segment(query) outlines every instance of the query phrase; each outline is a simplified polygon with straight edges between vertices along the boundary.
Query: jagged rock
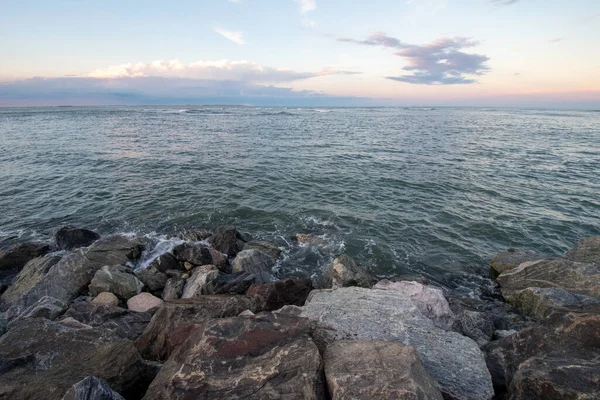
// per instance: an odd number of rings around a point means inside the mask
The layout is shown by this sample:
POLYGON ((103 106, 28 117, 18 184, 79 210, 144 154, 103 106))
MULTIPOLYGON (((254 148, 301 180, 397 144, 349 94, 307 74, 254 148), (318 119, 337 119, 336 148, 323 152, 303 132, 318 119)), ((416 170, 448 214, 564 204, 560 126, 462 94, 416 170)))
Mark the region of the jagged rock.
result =
POLYGON ((515 292, 531 287, 537 287, 541 288, 552 287, 561 287, 571 292, 594 297, 600 297, 600 264, 588 263, 583 263, 561 259, 554 260, 541 260, 530 262, 526 262, 511 270, 506 271, 498 276, 497 281, 501 287, 503 297, 510 302, 515 292))
POLYGON ((104 380, 91 376, 89 376, 78 382, 72 386, 62 399, 63 400, 125 400, 122 396, 112 390, 108 384, 104 380))
POLYGON ((149 293, 145 292, 132 297, 127 300, 127 306, 129 310, 140 313, 152 312, 163 303, 163 300, 149 293))
POLYGON ((143 283, 133 274, 130 268, 119 265, 109 266, 107 265, 98 270, 91 281, 89 288, 90 295, 95 296, 102 292, 111 292, 121 299, 125 301, 139 293, 143 287, 143 283))
POLYGON ((513 293, 509 302, 524 314, 536 318, 541 319, 549 315, 554 312, 563 312, 563 308, 575 309, 589 305, 600 304, 600 298, 597 298, 569 292, 563 288, 555 287, 544 288, 530 287, 513 293))
POLYGON ((326 380, 332 400, 345 399, 367 400, 376 399, 413 399, 442 400, 442 396, 438 388, 437 384, 425 370, 414 348, 397 343, 384 341, 336 341, 328 346, 324 356, 326 380))
POLYGON ((499 253, 491 260, 490 267, 490 277, 493 279, 497 278, 502 272, 515 268, 522 263, 545 259, 544 255, 530 251, 520 251, 513 249, 508 249, 507 251, 499 253))
POLYGON ((276 245, 272 243, 264 241, 250 241, 245 244, 243 250, 255 249, 259 250, 268 255, 275 260, 279 258, 281 254, 282 250, 276 245))
POLYGON ((106 265, 125 265, 125 263, 134 261, 139 259, 144 248, 144 244, 142 239, 116 235, 102 238, 94 243, 85 251, 80 250, 81 254, 85 255, 88 260, 101 266, 106 265))
POLYGON ((196 245, 188 243, 183 243, 173 248, 172 252, 176 259, 182 263, 187 262, 195 266, 207 265, 212 263, 212 258, 211 254, 209 250, 206 246, 200 245, 196 245))
POLYGON ((157 269, 156 266, 151 264, 146 268, 136 271, 135 274, 142 283, 151 291, 158 291, 164 288, 168 279, 167 275, 157 269))
POLYGON ((102 332, 105 336, 117 339, 125 339, 134 340, 139 337, 150 321, 151 315, 147 313, 134 312, 120 307, 109 306, 109 305, 82 302, 78 303, 74 303, 70 306, 62 317, 61 322, 68 318, 72 318, 83 324, 93 327, 102 332))
POLYGON ((221 274, 214 279, 207 288, 209 293, 214 294, 244 294, 251 285, 263 282, 262 280, 258 279, 256 275, 248 272, 236 272, 238 273, 225 274, 221 274))
POLYGON ((64 250, 69 250, 80 247, 87 247, 100 238, 100 235, 90 230, 71 227, 64 227, 57 230, 54 234, 54 240, 58 248, 64 250))
POLYGON ((164 302, 154 314, 150 323, 136 342, 137 347, 146 359, 163 360, 168 357, 167 338, 177 325, 186 322, 201 322, 211 319, 235 316, 248 309, 255 310, 254 300, 244 296, 231 295, 209 295, 197 298, 176 300, 164 302))
POLYGON ((48 253, 51 249, 49 245, 42 243, 24 243, 14 247, 10 250, 0 257, 0 270, 11 270, 18 271, 34 258, 43 256, 48 253))
POLYGON ((335 339, 382 340, 397 342, 415 347, 427 371, 438 383, 445 399, 492 399, 493 393, 490 375, 486 367, 483 355, 474 341, 455 332, 447 331, 436 327, 431 320, 421 313, 407 294, 393 290, 372 290, 355 287, 348 287, 335 290, 313 290, 309 296, 305 305, 298 309, 302 316, 329 327, 335 339))
POLYGON ((210 231, 202 229, 189 229, 191 230, 186 230, 182 232, 179 236, 181 239, 188 241, 197 242, 202 241, 210 237, 212 234, 210 231))
POLYGON ((88 376, 95 376, 104 380, 115 390, 121 393, 128 399, 139 399, 153 377, 147 365, 142 359, 131 341, 108 338, 95 329, 80 329, 42 318, 36 318, 19 321, 4 335, 0 339, 0 398, 15 400, 26 400, 42 398, 46 400, 60 400, 72 385, 88 376))
POLYGON ((434 323, 438 327, 446 330, 450 330, 455 322, 455 318, 441 289, 425 285, 412 281, 405 281, 393 282, 386 280, 382 280, 375 285, 372 289, 385 290, 393 290, 401 292, 407 295, 420 311, 434 323))
POLYGON ((245 244, 243 236, 239 233, 235 227, 229 226, 219 228, 215 231, 214 235, 209 238, 210 243, 215 249, 231 258, 236 256, 238 252, 242 251, 245 244))
POLYGON ((354 286, 369 288, 373 286, 377 281, 375 278, 358 266, 352 258, 346 255, 341 255, 334 260, 325 275, 325 279, 327 287, 336 288, 354 286))
POLYGON ((59 316, 67 308, 67 304, 60 300, 49 296, 44 296, 35 303, 30 306, 24 310, 20 316, 22 318, 37 318, 41 317, 46 319, 53 320, 59 316))
POLYGON ((219 270, 225 273, 231 272, 228 269, 228 260, 226 255, 213 248, 209 248, 209 251, 211 255, 212 259, 212 264, 216 266, 219 270))
POLYGON ((166 274, 170 270, 178 270, 182 269, 182 266, 176 258, 170 253, 164 253, 157 257, 150 263, 149 267, 154 267, 159 271, 166 274))
POLYGON ((322 362, 317 348, 310 337, 310 325, 306 320, 290 316, 264 314, 253 318, 237 317, 207 321, 192 331, 188 339, 171 355, 150 387, 144 399, 149 400, 173 398, 197 398, 207 399, 216 398, 239 399, 325 399, 322 362))
POLYGON ((182 278, 169 278, 166 283, 164 290, 163 288, 162 296, 163 300, 173 300, 181 298, 185 286, 186 280, 182 278))
POLYGON ((580 241, 572 248, 565 254, 565 258, 574 261, 588 263, 593 263, 600 264, 600 236, 596 237, 592 237, 586 238, 580 241))
POLYGON ((41 281, 50 268, 56 264, 61 260, 61 257, 39 257, 33 259, 26 264, 16 277, 13 282, 2 295, 1 300, 4 305, 10 304, 26 293, 41 281))
POLYGON ((448 301, 457 321, 453 329, 470 337, 479 342, 483 339, 487 340, 487 336, 489 329, 488 325, 491 320, 493 330, 519 330, 531 325, 532 321, 522 315, 512 306, 504 301, 488 298, 485 300, 470 298, 458 297, 449 297, 448 301), (478 313, 467 313, 467 319, 476 319, 473 321, 467 321, 465 325, 470 325, 474 324, 475 331, 471 331, 468 327, 464 332, 462 329, 462 324, 465 320, 463 311, 470 311, 478 313), (476 331, 481 329, 481 333, 476 331))
POLYGON ((275 263, 271 257, 259 250, 253 249, 248 250, 244 250, 238 253, 232 264, 232 273, 243 272, 251 273, 255 275, 259 283, 266 283, 272 280, 271 270, 275 263))
POLYGON ((311 278, 304 279, 287 279, 264 284, 254 284, 247 289, 246 295, 254 299, 256 303, 256 307, 257 311, 269 311, 278 309, 286 305, 290 305, 303 306, 309 294, 313 288, 311 278))
POLYGON ((200 266, 194 269, 190 278, 186 280, 184 289, 181 298, 187 298, 198 297, 202 295, 210 294, 208 287, 219 275, 219 270, 213 265, 203 265, 205 266, 200 266))
POLYGON ((100 292, 92 301, 92 303, 97 304, 101 304, 115 307, 118 306, 119 302, 118 298, 112 293, 110 292, 100 292))

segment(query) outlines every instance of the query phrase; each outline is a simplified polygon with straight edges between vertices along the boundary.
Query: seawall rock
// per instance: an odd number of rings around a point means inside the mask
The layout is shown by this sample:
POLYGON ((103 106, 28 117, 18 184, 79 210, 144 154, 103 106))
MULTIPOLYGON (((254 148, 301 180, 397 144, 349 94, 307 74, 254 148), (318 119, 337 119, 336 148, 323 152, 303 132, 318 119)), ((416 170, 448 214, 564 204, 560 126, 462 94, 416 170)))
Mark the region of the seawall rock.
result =
POLYGON ((89 376, 73 385, 65 395, 62 400, 125 400, 122 396, 112 390, 108 384, 104 380, 91 376, 89 376))
POLYGON ((540 254, 530 251, 520 251, 512 249, 508 249, 507 251, 499 253, 490 261, 490 277, 493 279, 497 278, 502 272, 515 268, 524 262, 527 262, 539 260, 548 258, 540 254))
POLYGON ((2 295, 1 299, 3 306, 7 306, 29 291, 30 290, 41 281, 50 268, 59 262, 62 257, 41 257, 35 258, 28 262, 18 274, 11 285, 2 295))
POLYGON ((593 263, 600 264, 600 236, 594 237, 586 238, 580 241, 572 248, 565 254, 565 258, 574 261, 588 263, 593 263))
POLYGON ((358 266, 352 258, 346 255, 342 255, 334 259, 324 278, 327 287, 333 288, 355 286, 369 288, 373 286, 378 280, 358 266))
POLYGON ((87 247, 100 238, 100 235, 90 230, 71 227, 64 227, 57 230, 54 234, 54 240, 58 248, 64 250, 69 250, 80 247, 87 247))

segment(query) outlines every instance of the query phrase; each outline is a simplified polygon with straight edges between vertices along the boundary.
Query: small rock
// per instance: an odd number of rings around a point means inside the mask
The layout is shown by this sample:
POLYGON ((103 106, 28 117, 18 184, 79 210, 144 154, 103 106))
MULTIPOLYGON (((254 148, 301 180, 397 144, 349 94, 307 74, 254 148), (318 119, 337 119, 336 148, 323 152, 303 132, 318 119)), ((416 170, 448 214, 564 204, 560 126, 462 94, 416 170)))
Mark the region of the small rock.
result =
POLYGON ((256 302, 257 310, 262 311, 270 311, 278 309, 286 305, 290 305, 303 306, 309 294, 313 288, 311 278, 303 279, 287 279, 264 284, 255 284, 249 287, 245 295, 254 298, 256 302))
POLYGON ((572 248, 565 254, 565 258, 573 261, 589 263, 593 263, 600 264, 600 236, 592 237, 586 238, 580 241, 572 248))
POLYGON ((247 272, 255 275, 260 282, 263 283, 269 282, 272 278, 271 271, 275 263, 271 257, 259 250, 253 249, 240 251, 232 263, 232 273, 241 272, 247 272))
POLYGON ((279 258, 281 254, 282 250, 276 245, 265 241, 250 241, 245 244, 243 250, 255 249, 259 250, 268 255, 275 260, 279 258))
POLYGON ((316 245, 322 245, 327 244, 327 240, 321 237, 311 235, 307 234, 298 233, 295 237, 296 241, 299 243, 311 244, 316 245))
POLYGON ((369 288, 373 286, 377 281, 375 278, 358 266, 352 258, 346 255, 343 255, 336 258, 325 275, 325 279, 329 287, 335 288, 355 286, 369 288))
POLYGON ((146 268, 136 271, 135 274, 138 278, 151 292, 158 291, 164 288, 166 283, 168 279, 167 275, 159 271, 155 266, 151 264, 146 268))
POLYGON ((62 400, 125 400, 122 396, 112 390, 108 384, 103 380, 93 376, 89 376, 73 385, 65 395, 62 400))
MULTIPOLYGON (((200 245, 191 244, 186 242, 177 246, 172 249, 172 253, 179 262, 184 262, 184 267, 186 262, 194 266, 211 264, 213 259, 209 250, 206 246, 200 245)), ((186 267, 187 269, 191 268, 186 267)))
POLYGON ((121 265, 117 265, 113 266, 105 266, 96 272, 89 286, 89 291, 92 296, 96 296, 102 292, 109 292, 113 293, 123 300, 127 300, 139 293, 143 287, 143 283, 135 276, 129 268, 121 265))
POLYGON ((252 311, 248 310, 246 310, 244 311, 237 316, 241 317, 254 317, 255 315, 252 311))
POLYGON ((92 301, 92 303, 97 304, 102 304, 115 307, 118 306, 119 302, 118 298, 112 293, 110 292, 100 292, 92 301))
POLYGON ((153 309, 159 307, 163 302, 163 300, 147 292, 144 292, 130 298, 127 302, 127 306, 129 310, 137 312, 149 312, 153 309))
POLYGON ((190 263, 186 261, 185 263, 184 261, 184 266, 185 270, 189 271, 190 270, 194 268, 194 267, 195 266, 190 263))
POLYGON ((497 278, 502 272, 515 268, 521 264, 521 263, 544 259, 544 256, 534 252, 528 251, 519 251, 512 249, 508 249, 507 251, 499 253, 491 260, 490 267, 490 277, 493 279, 497 278))
POLYGON ((203 295, 210 294, 209 285, 219 276, 219 272, 214 265, 206 265, 204 266, 200 266, 194 269, 190 278, 185 282, 185 286, 181 298, 188 298, 197 297, 203 295))
POLYGON ((173 300, 181 298, 186 283, 185 279, 181 278, 169 278, 166 283, 164 290, 163 288, 162 296, 163 300, 173 300))
POLYGON ((239 233, 235 227, 229 226, 219 228, 215 231, 214 235, 209 238, 210 243, 215 249, 231 258, 236 256, 238 252, 242 251, 244 246, 244 237, 239 233))
POLYGON ((62 227, 54 233, 54 240, 58 248, 64 250, 69 250, 81 247, 87 247, 100 238, 100 235, 90 230, 71 227, 62 227))
POLYGON ((181 266, 178 260, 170 253, 163 253, 152 261, 149 265, 155 267, 159 271, 166 274, 170 270, 180 270, 181 266))
POLYGON ((186 280, 190 278, 191 275, 188 273, 186 273, 182 275, 182 279, 186 280))

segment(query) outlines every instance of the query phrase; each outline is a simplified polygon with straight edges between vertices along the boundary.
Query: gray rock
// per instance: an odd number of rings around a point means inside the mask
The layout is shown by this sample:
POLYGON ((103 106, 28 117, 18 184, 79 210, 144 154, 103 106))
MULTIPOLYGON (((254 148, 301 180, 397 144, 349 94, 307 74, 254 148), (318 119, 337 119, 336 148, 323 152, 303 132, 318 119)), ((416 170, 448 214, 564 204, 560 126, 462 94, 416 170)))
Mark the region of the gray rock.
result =
POLYGON ((89 286, 90 295, 95 296, 102 292, 110 292, 114 294, 122 300, 126 300, 140 293, 143 287, 143 283, 133 274, 130 268, 119 265, 113 266, 104 266, 96 272, 89 286))
POLYGON ((243 250, 255 249, 259 250, 268 255, 275 260, 279 258, 281 254, 282 250, 276 245, 272 243, 264 241, 250 241, 245 244, 243 250))
POLYGON ((232 264, 232 273, 241 272, 245 272, 253 274, 257 277, 258 283, 266 283, 272 280, 271 270, 275 263, 271 257, 259 250, 254 249, 244 250, 238 253, 232 264))
POLYGON ((476 341, 480 347, 488 343, 492 338, 494 334, 494 322, 492 316, 489 315, 483 312, 468 310, 462 310, 455 314, 456 321, 455 330, 460 333, 476 341))
POLYGON ((414 348, 397 343, 384 341, 336 341, 328 346, 324 356, 326 380, 332 400, 347 399, 363 400, 380 399, 415 399, 442 400, 442 396, 438 388, 437 384, 425 370, 414 348))
POLYGON ((92 301, 92 303, 97 304, 102 304, 111 306, 116 307, 119 305, 119 299, 113 293, 109 292, 100 292, 92 301))
POLYGON ((40 282, 51 267, 58 263, 61 259, 61 257, 39 257, 33 259, 26 264, 16 277, 11 285, 2 295, 1 300, 4 305, 9 305, 34 287, 40 282))
POLYGON ((1 336, 7 331, 8 327, 8 322, 2 313, 0 313, 0 336, 1 336))
POLYGON ((219 276, 219 271, 214 265, 203 265, 205 266, 200 266, 192 270, 192 274, 190 278, 186 280, 185 286, 181 298, 188 298, 197 297, 203 295, 210 294, 209 287, 212 282, 219 276))
POLYGON ((377 281, 375 278, 358 266, 352 258, 346 255, 342 255, 335 259, 325 275, 325 280, 328 287, 334 288, 354 286, 369 288, 373 286, 377 281))
POLYGON ((491 260, 490 267, 490 277, 493 279, 497 278, 502 272, 515 268, 519 265, 524 262, 537 261, 535 260, 545 259, 546 257, 538 253, 530 251, 520 251, 513 249, 508 249, 507 251, 499 253, 491 260))
POLYGON ((269 311, 278 309, 286 305, 295 305, 300 306, 304 305, 309 294, 313 288, 311 278, 297 279, 290 278, 264 284, 258 284, 250 286, 246 291, 246 295, 254 299, 256 303, 257 311, 269 311))
POLYGON ((197 244, 187 243, 187 242, 177 246, 172 249, 172 253, 178 261, 182 262, 188 262, 195 266, 205 265, 212 264, 212 256, 209 250, 206 246, 197 244))
POLYGON ((48 253, 51 249, 49 245, 44 243, 35 243, 25 243, 15 246, 4 254, 0 253, 0 270, 15 270, 18 272, 23 266, 36 257, 40 257, 48 253))
POLYGON ((207 287, 208 292, 211 294, 244 294, 252 284, 263 283, 263 279, 258 279, 255 274, 247 272, 236 272, 238 273, 225 274, 221 274, 214 279, 207 287))
POLYGON ((87 247, 100 238, 100 235, 90 230, 71 227, 64 227, 57 230, 54 234, 54 240, 58 248, 64 250, 69 250, 80 247, 87 247))
POLYGON ((514 292, 510 298, 510 303, 518 309, 525 315, 540 319, 544 318, 555 312, 564 312, 563 308, 575 309, 589 305, 600 304, 600 299, 570 292, 560 287, 553 287, 543 288, 532 287, 514 292))
POLYGON ((163 300, 173 300, 181 298, 185 285, 185 279, 181 278, 169 278, 166 283, 164 290, 163 288, 162 296, 163 300))
POLYGON ((51 320, 55 319, 64 312, 67 307, 67 304, 60 300, 49 296, 44 296, 34 304, 24 310, 19 316, 21 318, 45 318, 51 320))
POLYGON ((112 390, 108 384, 104 380, 91 376, 89 376, 73 385, 65 395, 62 400, 125 400, 122 396, 112 390))
POLYGON ((236 256, 238 252, 242 251, 245 244, 244 237, 239 233, 235 227, 229 226, 225 226, 217 229, 214 233, 214 235, 209 238, 210 243, 215 249, 231 258, 236 256))
POLYGON ((182 240, 196 242, 202 241, 212 236, 212 232, 209 231, 204 229, 190 229, 182 232, 179 236, 182 240))
POLYGON ((300 315, 327 326, 333 330, 336 339, 379 340, 398 342, 415 347, 427 371, 438 383, 446 399, 492 399, 493 393, 490 375, 486 367, 483 355, 474 341, 455 332, 447 331, 436 327, 433 322, 420 312, 408 295, 392 290, 372 290, 355 287, 348 287, 335 290, 315 290, 311 292, 305 306, 300 308, 300 315))
POLYGON ((565 254, 565 258, 574 261, 588 263, 593 263, 600 264, 600 236, 596 237, 586 238, 580 241, 572 248, 565 254))
POLYGON ((163 273, 167 274, 167 271, 172 270, 183 270, 182 264, 170 253, 164 253, 154 259, 149 265, 153 267, 159 271, 163 273))
POLYGON ((151 264, 148 267, 141 270, 135 271, 135 274, 142 283, 147 287, 150 292, 158 291, 164 288, 168 279, 167 275, 162 272, 158 270, 156 266, 151 264))

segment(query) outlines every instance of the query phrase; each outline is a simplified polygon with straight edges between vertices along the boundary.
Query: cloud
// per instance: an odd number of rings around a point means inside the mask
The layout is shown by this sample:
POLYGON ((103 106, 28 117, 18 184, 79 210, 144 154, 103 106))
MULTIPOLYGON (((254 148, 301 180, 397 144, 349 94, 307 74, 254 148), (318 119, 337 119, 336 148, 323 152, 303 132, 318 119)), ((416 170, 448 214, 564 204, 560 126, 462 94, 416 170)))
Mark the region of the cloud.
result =
POLYGON ((548 41, 550 43, 557 43, 562 41, 564 39, 561 37, 557 38, 555 38, 548 41))
POLYGON ((403 42, 396 38, 388 36, 382 32, 378 32, 363 40, 357 40, 349 38, 339 38, 338 41, 371 46, 379 46, 397 49, 395 55, 407 59, 408 63, 402 70, 413 72, 412 74, 397 76, 389 76, 387 79, 415 84, 439 85, 448 84, 468 84, 478 82, 470 76, 477 76, 482 75, 490 69, 485 64, 490 58, 484 55, 462 52, 463 49, 477 46, 479 43, 468 38, 445 38, 439 39, 426 45, 414 45, 403 42))
POLYGON ((231 31, 218 28, 214 28, 214 31, 219 34, 232 41, 240 45, 246 44, 243 38, 243 32, 237 31, 231 31))
POLYGON ((299 4, 301 13, 306 13, 314 10, 317 8, 316 1, 317 0, 296 0, 299 4))

